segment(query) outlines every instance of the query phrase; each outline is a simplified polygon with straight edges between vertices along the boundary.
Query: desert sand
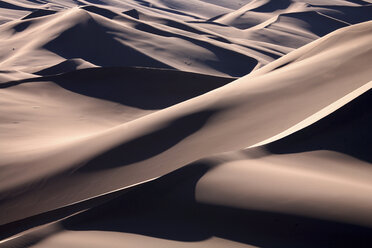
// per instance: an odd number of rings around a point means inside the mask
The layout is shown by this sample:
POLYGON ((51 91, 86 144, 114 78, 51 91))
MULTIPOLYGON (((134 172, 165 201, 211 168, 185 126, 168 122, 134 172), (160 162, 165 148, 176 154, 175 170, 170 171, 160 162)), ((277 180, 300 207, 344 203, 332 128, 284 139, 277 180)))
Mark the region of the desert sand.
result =
POLYGON ((129 0, 2 0, 0 8, 0 247, 340 247, 372 247, 372 2, 363 0, 129 0))

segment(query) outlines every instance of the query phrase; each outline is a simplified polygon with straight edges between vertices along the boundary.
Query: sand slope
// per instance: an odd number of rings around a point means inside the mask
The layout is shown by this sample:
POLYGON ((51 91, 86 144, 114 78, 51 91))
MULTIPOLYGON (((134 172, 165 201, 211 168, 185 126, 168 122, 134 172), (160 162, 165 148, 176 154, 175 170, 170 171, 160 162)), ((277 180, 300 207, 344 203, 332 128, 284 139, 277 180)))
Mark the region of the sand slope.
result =
MULTIPOLYGON (((339 28, 371 19, 371 7, 369 3, 360 4, 332 5, 332 0, 326 5, 318 6, 311 3, 284 1, 277 3, 266 1, 252 1, 241 7, 221 7, 229 4, 224 2, 212 4, 207 2, 203 4, 199 1, 174 1, 137 2, 103 1, 91 2, 81 1, 19 2, 13 1, 4 3, 0 16, 7 17, 9 10, 17 10, 20 16, 15 17, 0 26, 0 45, 3 51, 0 58, 0 69, 34 73, 58 66, 60 72, 66 72, 83 67, 102 66, 134 66, 164 68, 172 68, 186 71, 223 76, 242 76, 315 39, 339 28), (191 11, 197 16, 187 14, 191 11), (238 26, 241 21, 245 27, 238 26)), ((240 1, 239 6, 245 2, 240 1)))
POLYGON ((10 247, 20 247, 33 244, 37 247, 102 247, 116 247, 116 243, 127 242, 132 247, 247 247, 280 245, 298 247, 306 244, 310 247, 325 246, 331 242, 343 242, 339 235, 349 242, 368 242, 372 205, 370 139, 372 70, 372 40, 371 3, 363 1, 179 1, 172 0, 140 1, 7 1, 0 4, 0 15, 4 23, 0 25, 0 117, 0 221, 1 239, 42 224, 47 226, 0 243, 10 247), (299 237, 290 241, 296 231, 288 227, 299 222, 303 224, 299 237), (92 207, 96 208, 49 225, 53 221, 92 207), (311 240, 312 235, 323 236, 318 240, 311 240))

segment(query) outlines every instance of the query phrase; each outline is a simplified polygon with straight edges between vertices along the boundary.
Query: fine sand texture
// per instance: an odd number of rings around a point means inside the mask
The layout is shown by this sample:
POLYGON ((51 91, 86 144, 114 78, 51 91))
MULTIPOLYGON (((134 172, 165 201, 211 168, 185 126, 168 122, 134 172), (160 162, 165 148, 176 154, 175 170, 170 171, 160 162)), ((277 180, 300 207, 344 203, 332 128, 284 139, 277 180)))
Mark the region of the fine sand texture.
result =
POLYGON ((201 247, 372 247, 372 1, 364 0, 54 0, 0 0, 0 247, 109 247, 201 247))

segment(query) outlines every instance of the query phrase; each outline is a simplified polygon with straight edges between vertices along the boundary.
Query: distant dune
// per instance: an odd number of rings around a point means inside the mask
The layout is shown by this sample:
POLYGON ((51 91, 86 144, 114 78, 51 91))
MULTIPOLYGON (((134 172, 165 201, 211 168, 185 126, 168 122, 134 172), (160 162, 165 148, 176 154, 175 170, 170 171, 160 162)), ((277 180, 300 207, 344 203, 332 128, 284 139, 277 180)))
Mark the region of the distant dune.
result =
POLYGON ((0 4, 0 247, 372 247, 372 241, 372 149, 372 2, 363 0, 216 0, 132 0, 128 1, 110 0, 5 0, 0 4))

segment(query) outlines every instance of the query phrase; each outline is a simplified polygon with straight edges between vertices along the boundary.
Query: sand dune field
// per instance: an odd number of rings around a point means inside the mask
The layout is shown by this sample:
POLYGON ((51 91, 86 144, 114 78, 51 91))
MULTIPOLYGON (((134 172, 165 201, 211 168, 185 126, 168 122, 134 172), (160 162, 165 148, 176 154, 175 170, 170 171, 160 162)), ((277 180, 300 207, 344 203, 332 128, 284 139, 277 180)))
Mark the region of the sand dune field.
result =
POLYGON ((132 248, 160 247, 372 247, 372 0, 15 0, 0 0, 0 247, 33 247, 38 248, 61 247, 128 247, 132 248))

